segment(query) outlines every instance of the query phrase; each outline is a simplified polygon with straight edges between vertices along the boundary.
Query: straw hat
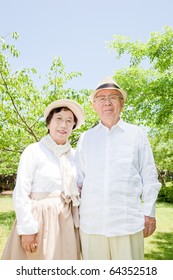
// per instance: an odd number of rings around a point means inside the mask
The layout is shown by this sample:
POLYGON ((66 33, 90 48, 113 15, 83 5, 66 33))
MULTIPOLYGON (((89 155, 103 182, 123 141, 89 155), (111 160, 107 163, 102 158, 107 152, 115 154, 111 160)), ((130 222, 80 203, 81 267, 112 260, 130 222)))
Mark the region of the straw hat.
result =
POLYGON ((45 120, 46 120, 49 114, 53 109, 61 107, 66 107, 70 109, 76 117, 77 119, 76 127, 74 128, 78 128, 84 123, 85 117, 84 112, 81 106, 76 102, 72 100, 68 99, 60 99, 62 100, 57 100, 49 104, 46 108, 44 112, 44 116, 45 120))
POLYGON ((108 76, 101 80, 97 86, 96 90, 95 91, 91 93, 90 98, 91 102, 93 102, 94 98, 95 95, 100 91, 104 89, 115 89, 119 91, 121 93, 124 100, 125 101, 127 97, 127 93, 122 89, 119 86, 112 77, 108 76))

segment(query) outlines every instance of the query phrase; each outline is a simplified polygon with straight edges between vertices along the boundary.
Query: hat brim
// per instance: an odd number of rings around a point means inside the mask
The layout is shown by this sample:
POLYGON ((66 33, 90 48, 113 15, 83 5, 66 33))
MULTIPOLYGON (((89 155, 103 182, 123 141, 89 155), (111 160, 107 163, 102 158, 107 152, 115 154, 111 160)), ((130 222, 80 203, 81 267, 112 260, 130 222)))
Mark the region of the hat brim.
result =
POLYGON ((81 106, 76 102, 72 100, 67 99, 63 99, 61 100, 57 100, 49 104, 46 108, 44 112, 44 119, 46 120, 49 114, 53 109, 61 107, 66 107, 70 109, 76 117, 77 119, 77 121, 75 129, 80 127, 84 122, 85 118, 84 112, 81 106))
POLYGON ((99 92, 106 89, 112 89, 120 92, 121 93, 124 100, 125 101, 127 97, 127 94, 124 90, 116 88, 115 90, 115 87, 107 87, 100 89, 96 90, 90 94, 90 99, 92 103, 94 100, 94 96, 99 92))

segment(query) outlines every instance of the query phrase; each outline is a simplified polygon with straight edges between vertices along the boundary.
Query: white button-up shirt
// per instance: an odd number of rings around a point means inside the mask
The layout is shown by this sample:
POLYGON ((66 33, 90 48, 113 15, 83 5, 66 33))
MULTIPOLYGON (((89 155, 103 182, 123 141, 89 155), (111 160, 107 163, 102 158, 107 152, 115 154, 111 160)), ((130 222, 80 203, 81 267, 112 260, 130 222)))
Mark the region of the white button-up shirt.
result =
MULTIPOLYGON (((63 184, 61 175, 59 158, 41 142, 30 144, 26 149, 25 149, 21 156, 19 165, 18 169, 16 185, 14 191, 13 195, 14 207, 16 213, 17 221, 17 228, 18 234, 32 234, 38 232, 38 223, 34 219, 31 210, 31 201, 29 197, 31 192, 57 192, 61 193, 63 190, 63 184)), ((72 166, 73 174, 77 180, 77 175, 76 168, 74 162, 74 153, 72 149, 69 158, 69 160, 72 166)))
POLYGON ((155 204, 161 184, 159 182, 151 148, 145 132, 138 126, 126 123, 121 119, 116 125, 109 129, 100 123, 95 127, 82 134, 78 143, 76 154, 76 162, 79 168, 80 178, 78 183, 81 188, 80 221, 80 228, 85 232, 89 234, 99 234, 107 236, 114 236, 132 234, 141 230, 144 228, 144 215, 149 216, 154 216, 155 212, 155 204))

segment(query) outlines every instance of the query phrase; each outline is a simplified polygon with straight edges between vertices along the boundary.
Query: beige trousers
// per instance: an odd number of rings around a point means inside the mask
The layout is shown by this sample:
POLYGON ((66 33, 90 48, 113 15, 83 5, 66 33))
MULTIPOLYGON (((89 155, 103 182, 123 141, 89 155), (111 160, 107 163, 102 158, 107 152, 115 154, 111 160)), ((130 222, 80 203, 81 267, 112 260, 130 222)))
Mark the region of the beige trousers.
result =
POLYGON ((82 259, 85 260, 143 260, 144 258, 144 242, 143 231, 134 234, 122 236, 108 237, 102 236, 104 235, 91 234, 87 234, 83 232, 80 230, 81 243, 82 247, 82 259))

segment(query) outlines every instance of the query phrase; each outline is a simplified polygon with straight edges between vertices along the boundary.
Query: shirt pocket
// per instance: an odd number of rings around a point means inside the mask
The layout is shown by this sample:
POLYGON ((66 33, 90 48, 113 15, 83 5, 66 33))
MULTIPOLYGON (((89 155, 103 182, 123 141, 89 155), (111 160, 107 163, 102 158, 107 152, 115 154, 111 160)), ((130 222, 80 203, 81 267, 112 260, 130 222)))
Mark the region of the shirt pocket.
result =
POLYGON ((129 146, 123 146, 119 145, 117 149, 117 157, 116 161, 117 165, 117 173, 125 178, 129 178, 130 174, 130 171, 132 167, 133 159, 133 147, 129 146))

